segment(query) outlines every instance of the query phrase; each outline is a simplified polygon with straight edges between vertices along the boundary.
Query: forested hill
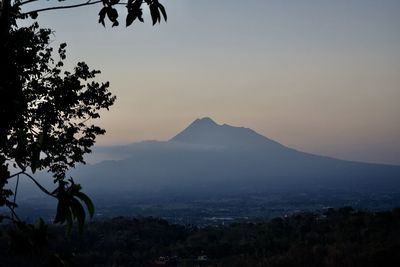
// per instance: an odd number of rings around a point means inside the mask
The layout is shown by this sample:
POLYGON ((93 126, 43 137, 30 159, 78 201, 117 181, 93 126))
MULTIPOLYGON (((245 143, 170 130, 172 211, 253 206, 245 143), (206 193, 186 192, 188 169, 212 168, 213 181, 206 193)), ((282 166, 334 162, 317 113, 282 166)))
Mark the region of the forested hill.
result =
POLYGON ((0 266, 31 266, 35 264, 41 265, 50 259, 59 258, 73 266, 230 266, 305 266, 309 267, 338 266, 400 266, 400 209, 386 212, 372 213, 354 210, 350 207, 340 209, 329 209, 322 213, 302 213, 287 217, 276 218, 267 222, 249 223, 236 223, 224 226, 213 226, 202 228, 170 224, 166 221, 154 218, 128 218, 120 217, 91 223, 80 238, 76 233, 66 238, 65 229, 59 228, 51 228, 48 246, 36 252, 40 257, 17 254, 9 250, 8 243, 7 230, 3 228, 0 243, 0 266))

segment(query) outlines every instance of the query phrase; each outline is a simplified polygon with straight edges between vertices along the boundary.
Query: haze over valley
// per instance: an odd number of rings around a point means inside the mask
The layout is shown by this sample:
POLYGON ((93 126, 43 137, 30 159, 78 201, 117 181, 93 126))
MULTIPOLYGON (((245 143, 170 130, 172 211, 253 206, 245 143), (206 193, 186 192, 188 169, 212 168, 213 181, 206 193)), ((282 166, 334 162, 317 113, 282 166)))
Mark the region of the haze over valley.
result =
MULTIPOLYGON (((182 223, 188 222, 202 224, 215 220, 223 220, 267 218, 303 210, 319 210, 329 207, 351 206, 376 210, 391 208, 400 205, 400 166, 347 161, 303 152, 293 149, 261 135, 249 128, 218 124, 210 118, 206 117, 194 121, 184 129, 167 141, 145 141, 122 146, 95 147, 90 159, 91 164, 80 166, 69 174, 84 187, 97 203, 97 215, 111 217, 117 215, 159 216, 182 223)), ((44 199, 42 212, 51 214, 51 208, 44 199)), ((20 190, 30 190, 31 184, 20 190)))

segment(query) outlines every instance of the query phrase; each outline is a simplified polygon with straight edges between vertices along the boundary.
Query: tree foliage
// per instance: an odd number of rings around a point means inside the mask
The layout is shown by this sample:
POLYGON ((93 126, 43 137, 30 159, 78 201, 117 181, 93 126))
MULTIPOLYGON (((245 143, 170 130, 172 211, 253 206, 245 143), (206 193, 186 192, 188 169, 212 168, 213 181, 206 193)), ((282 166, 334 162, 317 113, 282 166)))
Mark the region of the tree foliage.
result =
MULTIPOLYGON (((85 207, 91 217, 94 212, 94 207, 89 197, 85 195, 71 177, 66 176, 67 170, 79 163, 84 163, 84 154, 89 153, 95 142, 96 136, 104 134, 105 130, 94 124, 93 120, 100 117, 99 112, 112 106, 116 98, 108 90, 109 82, 99 83, 96 78, 100 71, 90 69, 86 63, 80 62, 70 71, 63 70, 66 57, 66 43, 61 44, 55 52, 51 44, 53 33, 50 29, 41 28, 35 20, 40 12, 60 10, 96 5, 100 5, 99 22, 105 26, 106 17, 115 26, 119 26, 117 5, 124 5, 126 9, 126 26, 130 26, 136 19, 143 22, 142 7, 147 4, 154 24, 161 21, 161 15, 167 20, 165 9, 157 0, 129 0, 125 3, 115 0, 86 1, 66 6, 64 0, 45 1, 39 0, 0 0, 0 205, 9 208, 11 215, 1 214, 0 219, 8 219, 20 226, 24 224, 15 211, 18 184, 20 175, 33 181, 44 193, 57 199, 58 205, 54 223, 67 223, 70 227, 75 220, 82 229, 86 216, 85 207), (39 170, 45 170, 53 176, 55 186, 54 190, 45 189, 35 178, 34 173, 39 170), (21 26, 16 22, 29 18, 34 20, 31 26, 21 26), (30 9, 32 3, 41 4, 47 3, 46 8, 30 9), (7 185, 11 179, 17 179, 17 186, 13 190, 7 185)), ((33 227, 19 227, 23 229, 36 229, 33 227)))
MULTIPOLYGON (((234 223, 227 225, 215 225, 200 228, 191 226, 175 225, 163 220, 154 218, 117 218, 94 221, 88 225, 81 238, 74 234, 67 240, 59 228, 50 227, 49 231, 56 234, 51 235, 50 251, 64 254, 66 258, 70 258, 73 266, 241 266, 266 266, 275 267, 288 266, 311 267, 358 266, 362 267, 391 266, 399 266, 400 258, 398 251, 400 244, 400 210, 376 212, 357 211, 348 207, 339 209, 331 209, 314 213, 298 213, 288 216, 275 218, 269 221, 260 220, 256 223, 234 223), (161 256, 165 259, 164 263, 156 263, 161 256), (206 260, 198 260, 201 255, 207 256, 206 260)), ((26 266, 26 260, 7 255, 3 245, 7 240, 0 235, 0 265, 12 266, 19 261, 20 266, 26 266)))
POLYGON ((100 5, 101 7, 99 14, 99 21, 104 27, 106 18, 111 22, 113 27, 119 25, 119 13, 117 7, 120 6, 125 6, 126 10, 126 26, 129 26, 136 20, 144 22, 143 15, 143 6, 147 5, 149 11, 154 25, 161 22, 162 16, 166 22, 167 20, 167 14, 164 6, 157 0, 128 0, 124 2, 120 0, 89 0, 78 3, 68 5, 60 4, 55 4, 58 2, 67 2, 64 0, 55 0, 51 1, 47 0, 46 1, 40 0, 13 0, 15 1, 7 0, 2 0, 0 3, 6 6, 9 5, 11 8, 13 13, 19 18, 25 18, 29 17, 36 19, 39 13, 47 11, 55 10, 76 8, 95 5, 100 5), (29 9, 29 4, 36 3, 53 2, 54 6, 49 6, 37 9, 29 9))
MULTIPOLYGON (((89 207, 93 207, 91 203, 74 182, 66 177, 66 171, 79 163, 84 163, 84 154, 89 153, 97 135, 105 134, 105 130, 91 123, 93 119, 99 118, 99 110, 108 108, 115 102, 115 98, 108 90, 109 82, 101 83, 94 80, 99 71, 90 69, 84 62, 79 62, 72 72, 62 70, 66 56, 65 44, 61 44, 57 52, 59 58, 54 60, 53 49, 49 44, 52 32, 48 29, 41 29, 37 22, 30 26, 17 28, 11 31, 7 49, 14 51, 8 57, 14 68, 15 84, 12 88, 7 86, 8 77, 2 77, 1 97, 2 112, 1 129, 2 127, 1 158, 4 170, 11 164, 19 171, 11 175, 6 172, 2 178, 5 183, 9 179, 20 175, 24 175, 33 180, 43 192, 58 199, 59 203, 55 222, 70 222, 75 218, 79 221, 79 226, 83 224, 85 213, 79 199, 89 207), (56 190, 50 192, 42 187, 32 176, 37 170, 46 170, 51 173, 57 186, 56 190)), ((7 191, 3 198, 3 202, 13 210, 16 204, 6 199, 11 191, 7 191)))

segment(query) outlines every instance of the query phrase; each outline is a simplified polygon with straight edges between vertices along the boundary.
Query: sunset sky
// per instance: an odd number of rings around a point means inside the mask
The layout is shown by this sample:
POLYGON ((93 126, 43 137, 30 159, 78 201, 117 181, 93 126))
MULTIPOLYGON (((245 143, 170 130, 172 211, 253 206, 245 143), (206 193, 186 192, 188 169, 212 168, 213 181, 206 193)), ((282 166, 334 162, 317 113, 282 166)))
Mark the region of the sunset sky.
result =
POLYGON ((169 15, 168 22, 152 27, 147 14, 145 24, 136 23, 127 29, 124 25, 125 13, 121 6, 121 27, 112 29, 109 23, 106 29, 97 23, 100 6, 87 7, 73 10, 43 13, 39 16, 42 27, 50 27, 55 30, 54 43, 67 42, 69 64, 84 61, 94 68, 102 70, 101 79, 110 81, 112 91, 118 98, 114 108, 104 113, 99 123, 107 129, 107 135, 99 138, 98 145, 122 144, 151 139, 168 140, 195 119, 201 117, 212 117, 217 123, 248 127, 281 143, 303 151, 352 160, 396 164, 400 164, 400 2, 396 0, 213 0, 160 0, 165 6, 169 15))

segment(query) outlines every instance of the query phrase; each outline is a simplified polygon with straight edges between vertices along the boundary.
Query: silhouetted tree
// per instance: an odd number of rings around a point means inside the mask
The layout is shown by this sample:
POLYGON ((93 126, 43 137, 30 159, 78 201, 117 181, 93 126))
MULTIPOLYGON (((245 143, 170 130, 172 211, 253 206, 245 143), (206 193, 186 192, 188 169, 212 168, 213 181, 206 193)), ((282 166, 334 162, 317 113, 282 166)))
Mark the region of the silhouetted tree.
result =
POLYGON ((1 10, 0 16, 22 18, 26 18, 29 16, 35 19, 39 13, 47 11, 76 8, 99 5, 101 6, 99 14, 99 22, 105 26, 105 19, 108 18, 112 24, 113 27, 119 25, 119 13, 115 6, 126 6, 126 27, 130 26, 136 19, 143 22, 143 6, 147 5, 152 19, 153 25, 160 22, 162 17, 167 21, 167 14, 163 5, 157 0, 128 0, 124 2, 120 0, 87 0, 70 5, 58 4, 53 4, 56 2, 67 2, 64 0, 55 0, 51 1, 47 0, 0 0, 1 10), (46 7, 29 9, 31 3, 42 4, 46 3, 46 7), (53 6, 48 6, 50 1, 53 6), (24 12, 20 10, 24 8, 24 12))
POLYGON ((93 216, 94 208, 90 199, 82 192, 79 184, 74 183, 73 178, 66 178, 66 171, 79 163, 84 163, 84 154, 90 152, 97 136, 105 133, 104 129, 92 124, 92 120, 98 118, 100 109, 107 109, 115 102, 115 97, 108 90, 109 82, 100 83, 95 80, 100 71, 92 70, 83 62, 78 63, 72 71, 63 71, 66 56, 65 43, 59 46, 56 59, 50 44, 51 29, 41 29, 36 21, 30 26, 19 26, 18 20, 30 18, 35 20, 39 13, 52 10, 60 10, 95 5, 100 5, 99 22, 105 26, 105 18, 109 19, 114 27, 119 25, 116 5, 126 5, 126 26, 130 26, 136 19, 143 22, 141 7, 147 4, 154 24, 161 21, 161 15, 167 19, 164 7, 156 0, 129 0, 124 3, 117 0, 86 1, 71 5, 55 4, 65 0, 52 1, 30 0, 0 0, 0 173, 0 207, 7 206, 12 214, 2 214, 0 220, 8 219, 19 225, 21 229, 30 229, 18 216, 15 210, 18 184, 20 176, 26 177, 34 182, 44 193, 57 199, 58 203, 55 223, 67 223, 70 227, 75 219, 82 228, 86 214, 83 204, 85 204, 89 214, 93 216), (51 191, 43 187, 32 175, 38 170, 46 170, 53 175, 56 190, 51 191), (56 5, 35 9, 29 9, 30 4, 37 2, 56 5), (17 186, 12 191, 6 184, 13 178, 17 180, 17 186))

